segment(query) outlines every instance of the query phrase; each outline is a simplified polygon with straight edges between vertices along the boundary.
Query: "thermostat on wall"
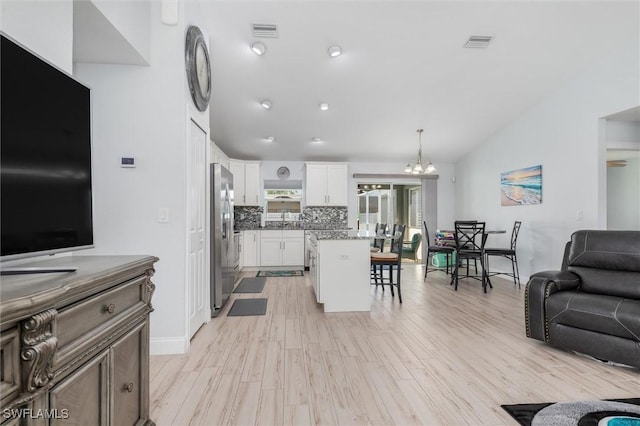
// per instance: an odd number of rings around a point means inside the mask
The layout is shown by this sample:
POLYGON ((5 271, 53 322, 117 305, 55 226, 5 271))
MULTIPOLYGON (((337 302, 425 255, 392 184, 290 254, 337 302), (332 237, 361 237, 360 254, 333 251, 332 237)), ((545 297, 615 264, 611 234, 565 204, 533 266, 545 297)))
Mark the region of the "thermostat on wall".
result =
POLYGON ((135 168, 135 158, 133 157, 121 157, 121 167, 126 168, 135 168))

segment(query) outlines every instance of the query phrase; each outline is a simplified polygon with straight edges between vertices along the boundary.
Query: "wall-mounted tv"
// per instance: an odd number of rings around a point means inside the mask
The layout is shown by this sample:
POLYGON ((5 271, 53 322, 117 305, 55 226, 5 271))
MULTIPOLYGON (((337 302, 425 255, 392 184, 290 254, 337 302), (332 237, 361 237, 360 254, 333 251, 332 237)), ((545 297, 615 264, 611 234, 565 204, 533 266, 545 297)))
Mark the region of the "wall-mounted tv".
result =
POLYGON ((24 48, 4 34, 0 34, 1 38, 0 56, 0 256, 2 261, 93 247, 91 157, 91 90, 71 76, 24 48))

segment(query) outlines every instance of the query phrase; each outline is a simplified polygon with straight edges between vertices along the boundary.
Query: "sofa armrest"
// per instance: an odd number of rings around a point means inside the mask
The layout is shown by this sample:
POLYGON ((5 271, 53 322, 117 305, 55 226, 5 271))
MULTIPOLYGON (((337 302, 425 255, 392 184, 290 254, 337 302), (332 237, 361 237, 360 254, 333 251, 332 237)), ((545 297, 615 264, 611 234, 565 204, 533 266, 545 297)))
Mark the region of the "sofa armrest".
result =
POLYGON ((546 315, 546 299, 552 294, 561 291, 573 290, 578 288, 580 284, 580 278, 576 275, 567 271, 544 271, 532 275, 526 286, 525 293, 525 313, 526 335, 531 338, 547 342, 548 340, 548 325, 546 315))

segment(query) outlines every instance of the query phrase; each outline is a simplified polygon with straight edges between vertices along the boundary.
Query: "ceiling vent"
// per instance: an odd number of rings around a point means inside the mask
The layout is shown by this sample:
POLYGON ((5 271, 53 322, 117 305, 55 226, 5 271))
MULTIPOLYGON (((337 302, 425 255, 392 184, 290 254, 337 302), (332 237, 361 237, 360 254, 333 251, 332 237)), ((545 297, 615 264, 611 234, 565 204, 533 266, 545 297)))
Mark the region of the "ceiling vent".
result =
POLYGON ((251 24, 252 32, 253 37, 260 38, 278 38, 277 26, 272 24, 258 24, 255 23, 251 24))
POLYGON ((466 48, 486 48, 494 38, 493 36, 471 36, 468 40, 464 46, 466 48))

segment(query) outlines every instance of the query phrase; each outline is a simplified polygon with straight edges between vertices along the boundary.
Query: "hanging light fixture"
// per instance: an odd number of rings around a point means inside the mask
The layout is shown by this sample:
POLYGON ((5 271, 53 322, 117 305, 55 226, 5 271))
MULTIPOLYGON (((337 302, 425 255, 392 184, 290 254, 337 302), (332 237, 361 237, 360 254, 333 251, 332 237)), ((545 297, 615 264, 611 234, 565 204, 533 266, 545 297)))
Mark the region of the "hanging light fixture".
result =
POLYGON ((407 164, 404 173, 417 175, 418 174, 431 174, 437 171, 430 160, 424 167, 422 161, 422 153, 421 136, 424 130, 422 129, 417 129, 418 136, 419 148, 416 161, 413 165, 411 163, 407 164))

